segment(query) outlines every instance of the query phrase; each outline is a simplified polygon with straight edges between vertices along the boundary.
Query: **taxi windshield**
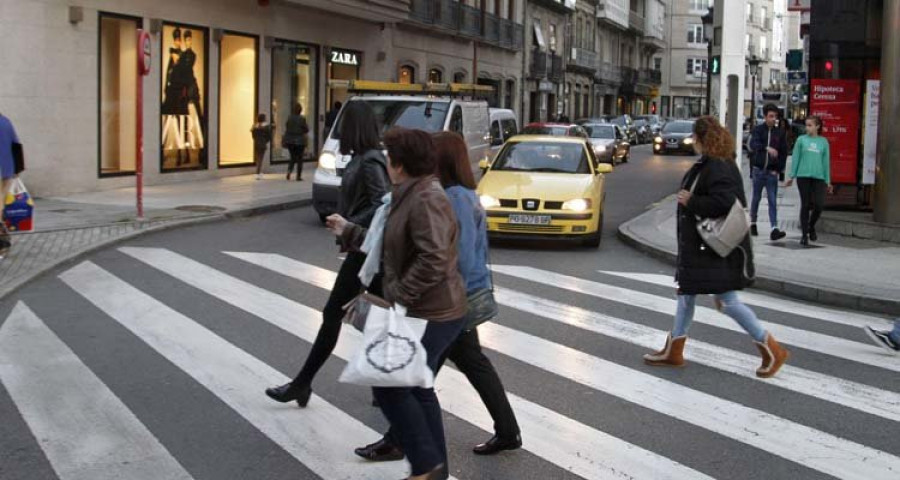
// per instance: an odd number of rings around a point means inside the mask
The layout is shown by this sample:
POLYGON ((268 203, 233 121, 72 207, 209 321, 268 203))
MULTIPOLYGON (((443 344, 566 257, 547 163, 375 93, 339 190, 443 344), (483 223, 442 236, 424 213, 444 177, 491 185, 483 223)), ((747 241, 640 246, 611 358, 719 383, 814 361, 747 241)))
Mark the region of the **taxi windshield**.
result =
MULTIPOLYGON (((386 131, 393 127, 400 127, 423 130, 429 132, 437 132, 443 130, 450 104, 447 102, 420 100, 390 99, 358 99, 352 101, 364 101, 371 107, 375 115, 379 128, 379 133, 383 136, 386 131)), ((337 120, 332 133, 332 138, 339 139, 342 116, 337 120)))
POLYGON ((516 171, 585 174, 591 173, 586 152, 582 143, 541 142, 516 142, 508 145, 500 154, 492 166, 493 171, 516 171))

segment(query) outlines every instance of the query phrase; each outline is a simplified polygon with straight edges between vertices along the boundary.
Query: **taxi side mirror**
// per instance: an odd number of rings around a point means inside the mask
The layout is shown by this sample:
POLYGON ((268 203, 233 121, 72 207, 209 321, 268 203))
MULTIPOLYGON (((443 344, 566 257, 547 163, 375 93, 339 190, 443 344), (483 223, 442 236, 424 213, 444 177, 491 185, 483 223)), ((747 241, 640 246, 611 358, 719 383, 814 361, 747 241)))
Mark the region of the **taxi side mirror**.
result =
POLYGON ((480 161, 478 165, 481 170, 484 171, 488 170, 490 167, 490 161, 486 158, 480 161))
POLYGON ((598 174, 608 174, 613 172, 613 166, 609 164, 605 163, 601 163, 597 165, 595 172, 598 174))

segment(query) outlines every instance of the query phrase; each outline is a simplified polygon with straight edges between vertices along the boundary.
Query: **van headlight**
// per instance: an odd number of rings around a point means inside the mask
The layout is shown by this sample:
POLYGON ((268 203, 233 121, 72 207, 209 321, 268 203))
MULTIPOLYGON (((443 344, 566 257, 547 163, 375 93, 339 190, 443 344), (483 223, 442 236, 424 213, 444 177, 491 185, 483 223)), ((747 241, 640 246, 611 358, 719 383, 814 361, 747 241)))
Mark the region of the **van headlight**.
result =
POLYGON ((499 200, 491 196, 487 195, 480 195, 480 202, 483 208, 486 209, 496 208, 500 206, 499 200))
POLYGON ((323 170, 332 175, 336 175, 336 157, 333 153, 327 152, 323 152, 320 156, 318 162, 319 168, 323 170))
POLYGON ((575 199, 564 202, 562 207, 564 210, 568 210, 578 212, 585 212, 591 208, 591 199, 575 199))

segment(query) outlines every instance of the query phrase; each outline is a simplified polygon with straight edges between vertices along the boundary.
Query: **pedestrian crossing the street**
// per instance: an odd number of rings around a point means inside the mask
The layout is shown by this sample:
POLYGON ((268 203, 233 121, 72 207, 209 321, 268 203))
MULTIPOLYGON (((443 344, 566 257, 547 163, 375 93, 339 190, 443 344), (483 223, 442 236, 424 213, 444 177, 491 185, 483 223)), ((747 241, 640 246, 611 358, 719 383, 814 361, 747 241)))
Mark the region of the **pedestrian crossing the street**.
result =
MULTIPOLYGON (((741 328, 716 310, 698 306, 695 320, 706 335, 688 341, 685 355, 690 367, 676 371, 644 367, 639 352, 661 348, 669 325, 654 320, 673 314, 676 301, 659 293, 673 281, 657 274, 602 271, 579 277, 527 266, 493 265, 500 317, 479 327, 480 342, 497 364, 501 378, 510 378, 509 398, 522 430, 523 450, 484 460, 497 463, 528 454, 553 478, 649 479, 757 478, 775 471, 782 475, 768 478, 837 478, 875 480, 900 479, 900 360, 848 334, 863 324, 886 325, 884 318, 820 307, 752 292, 742 294, 750 305, 766 307, 760 314, 766 328, 793 351, 793 358, 775 378, 763 380, 753 374, 760 361, 751 349, 737 350, 730 338, 741 328), (691 452, 693 444, 735 449, 762 462, 755 472, 736 472, 717 458, 723 451, 691 452), (851 364, 866 375, 850 378, 816 365, 815 358, 851 364), (562 384, 583 395, 577 406, 548 395, 543 389, 562 384), (591 403, 621 406, 619 416, 634 417, 633 431, 621 429, 624 422, 603 409, 591 409, 591 403), (740 392, 765 390, 769 403, 743 398, 740 392), (841 430, 852 419, 867 428, 841 430), (584 346, 592 343, 611 346, 608 352, 584 346), (872 381, 878 374, 895 381, 872 381), (716 382, 698 382, 705 375, 716 382)), ((235 418, 246 423, 318 478, 328 480, 399 479, 408 473, 406 462, 368 463, 354 456, 351 449, 378 439, 382 427, 332 394, 314 394, 308 409, 276 404, 262 394, 264 388, 286 382, 286 372, 236 342, 227 325, 183 309, 141 275, 128 275, 92 258, 61 272, 58 284, 73 295, 72 311, 93 311, 123 328, 160 358, 221 401, 235 418)), ((63 322, 78 322, 78 314, 63 319, 44 315, 28 299, 18 302, 0 326, 0 382, 58 479, 198 479, 197 462, 155 433, 158 427, 66 344, 75 330, 53 328, 63 322)), ((229 251, 201 258, 165 248, 121 247, 114 254, 137 271, 149 271, 193 290, 194 303, 242 313, 239 318, 263 337, 278 332, 297 344, 311 344, 321 322, 320 306, 309 301, 332 287, 336 274, 333 263, 275 253, 229 251), (266 282, 290 283, 291 288, 273 291, 266 282)), ((486 438, 493 432, 493 421, 462 372, 445 367, 437 378, 436 387, 444 413, 477 430, 486 438)), ((345 327, 330 362, 346 363, 361 341, 361 333, 345 327)), ((516 478, 483 473, 479 463, 451 461, 454 479, 516 478)), ((232 478, 260 478, 237 471, 232 478)))

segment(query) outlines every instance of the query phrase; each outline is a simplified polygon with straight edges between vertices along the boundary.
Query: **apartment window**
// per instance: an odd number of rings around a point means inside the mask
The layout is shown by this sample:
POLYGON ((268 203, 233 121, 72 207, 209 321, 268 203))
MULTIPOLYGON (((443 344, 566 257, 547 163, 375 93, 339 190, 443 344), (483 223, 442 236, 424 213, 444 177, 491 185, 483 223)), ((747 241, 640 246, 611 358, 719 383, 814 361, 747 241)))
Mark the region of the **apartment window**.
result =
POLYGON ((429 72, 429 82, 437 84, 443 83, 443 73, 440 69, 432 68, 429 72))
POLYGON ((747 21, 748 23, 752 23, 753 19, 753 6, 749 1, 746 5, 746 13, 747 21))
POLYGON ((765 25, 768 17, 768 12, 767 7, 763 6, 760 10, 761 14, 760 17, 760 21, 762 25, 765 25))
POLYGON ((658 58, 654 58, 653 62, 654 64, 654 70, 659 71, 661 70, 661 66, 662 58, 656 57, 658 58))
POLYGON ((549 47, 550 51, 555 53, 557 50, 557 29, 555 24, 551 23, 549 25, 549 47))
POLYGON ((704 29, 702 24, 692 24, 688 26, 687 39, 688 43, 693 44, 704 44, 705 42, 703 32, 704 29))
POLYGON ((415 77, 415 67, 408 65, 404 65, 399 68, 398 80, 402 84, 412 84, 416 82, 415 77))
POLYGON ((708 8, 712 6, 713 0, 690 0, 690 9, 693 11, 701 11, 705 12, 708 8))
POLYGON ((536 18, 533 21, 534 34, 533 39, 533 44, 542 50, 546 48, 546 44, 544 38, 541 25, 541 21, 536 18))
POLYGON ((782 75, 780 71, 775 69, 774 69, 770 71, 770 83, 772 84, 776 84, 780 82, 781 80, 782 75))
POLYGON ((687 58, 687 65, 686 74, 690 76, 691 75, 695 77, 702 77, 706 71, 707 59, 703 58, 687 58))
POLYGON ((99 176, 133 173, 135 169, 136 152, 137 47, 137 31, 139 27, 139 19, 114 16, 101 14, 99 38, 100 54, 100 80, 99 85, 100 117, 99 139, 100 151, 99 176))
POLYGON ((515 0, 508 0, 508 6, 507 19, 511 20, 515 20, 516 16, 515 15, 515 0))
POLYGON ((762 36, 761 38, 760 36, 760 47, 762 54, 764 57, 768 57, 767 46, 767 38, 766 36, 762 36))

